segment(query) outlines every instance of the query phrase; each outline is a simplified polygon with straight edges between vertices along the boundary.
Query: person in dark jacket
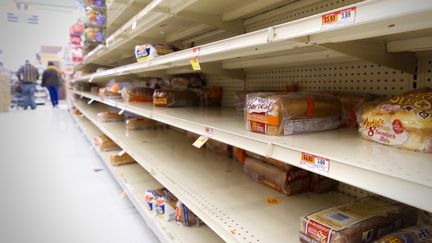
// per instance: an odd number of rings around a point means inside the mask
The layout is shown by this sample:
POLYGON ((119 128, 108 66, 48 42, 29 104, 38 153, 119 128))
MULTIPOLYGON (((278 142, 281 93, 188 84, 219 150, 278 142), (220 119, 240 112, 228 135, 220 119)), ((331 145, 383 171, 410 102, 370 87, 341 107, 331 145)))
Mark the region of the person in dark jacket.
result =
POLYGON ((49 60, 47 69, 43 72, 42 79, 42 86, 47 88, 49 92, 51 100, 52 105, 55 109, 58 105, 58 88, 60 85, 60 78, 59 74, 52 61, 50 61, 49 60))
POLYGON ((22 84, 22 89, 24 101, 23 100, 24 105, 24 109, 28 109, 27 108, 29 105, 33 111, 36 107, 35 99, 34 95, 36 91, 36 83, 39 78, 39 73, 36 67, 35 68, 32 64, 31 65, 29 60, 26 60, 24 65, 20 67, 16 74, 18 79, 22 84))

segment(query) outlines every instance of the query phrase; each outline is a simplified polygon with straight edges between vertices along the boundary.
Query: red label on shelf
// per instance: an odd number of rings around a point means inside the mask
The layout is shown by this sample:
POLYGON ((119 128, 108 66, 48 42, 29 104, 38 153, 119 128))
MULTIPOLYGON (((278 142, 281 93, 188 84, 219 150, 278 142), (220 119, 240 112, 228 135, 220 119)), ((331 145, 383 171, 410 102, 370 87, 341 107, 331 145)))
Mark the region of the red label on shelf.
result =
POLYGON ((347 24, 351 24, 355 22, 356 14, 356 7, 353 7, 349 8, 337 11, 322 15, 322 28, 324 28, 339 27, 347 24))
POLYGON ((300 167, 308 170, 311 171, 323 174, 328 174, 330 167, 330 160, 326 158, 306 153, 302 152, 300 164, 300 167))

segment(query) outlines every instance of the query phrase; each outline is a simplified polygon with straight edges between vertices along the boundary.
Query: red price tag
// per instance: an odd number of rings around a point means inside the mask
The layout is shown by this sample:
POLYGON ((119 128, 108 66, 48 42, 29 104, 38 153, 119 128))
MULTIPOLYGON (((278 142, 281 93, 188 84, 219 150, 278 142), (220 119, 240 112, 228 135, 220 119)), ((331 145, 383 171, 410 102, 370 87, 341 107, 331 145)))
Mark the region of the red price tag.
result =
POLYGON ((328 174, 330 167, 330 160, 326 158, 306 153, 302 152, 300 164, 300 167, 308 170, 322 174, 328 174))
POLYGON ((322 28, 325 28, 340 27, 344 25, 351 24, 355 22, 356 14, 356 7, 353 7, 349 8, 337 11, 322 15, 322 28))

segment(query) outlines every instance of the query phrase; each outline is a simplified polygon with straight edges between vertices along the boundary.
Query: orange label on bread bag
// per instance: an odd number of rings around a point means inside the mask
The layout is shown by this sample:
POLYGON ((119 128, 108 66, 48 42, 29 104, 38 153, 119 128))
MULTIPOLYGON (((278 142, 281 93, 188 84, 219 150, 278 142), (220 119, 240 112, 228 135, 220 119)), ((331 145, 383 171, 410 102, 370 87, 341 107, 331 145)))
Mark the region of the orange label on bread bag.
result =
POLYGON ((306 235, 320 242, 330 242, 331 235, 332 231, 333 230, 312 220, 308 220, 306 227, 306 230, 305 235, 306 235))
POLYGON ((305 97, 307 102, 308 107, 307 105, 306 115, 307 117, 311 117, 313 116, 313 112, 315 107, 315 103, 313 98, 311 96, 307 96, 305 97))
POLYGON ((169 102, 167 102, 167 98, 160 98, 156 97, 154 98, 153 99, 153 103, 157 105, 165 105, 169 102))
POLYGON ((270 125, 279 125, 280 121, 279 122, 279 117, 264 114, 252 113, 247 113, 247 118, 249 121, 253 121, 262 123, 270 125))

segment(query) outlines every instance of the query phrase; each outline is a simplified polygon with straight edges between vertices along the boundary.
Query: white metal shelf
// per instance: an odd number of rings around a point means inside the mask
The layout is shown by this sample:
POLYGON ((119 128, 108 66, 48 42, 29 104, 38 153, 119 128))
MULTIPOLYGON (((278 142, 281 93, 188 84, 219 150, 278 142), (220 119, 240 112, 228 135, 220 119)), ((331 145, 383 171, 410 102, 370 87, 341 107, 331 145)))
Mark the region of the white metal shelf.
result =
MULTIPOLYGON (((204 239, 208 242, 223 242, 213 231, 206 226, 189 228, 180 226, 173 222, 168 222, 158 216, 154 215, 147 209, 144 195, 146 190, 160 188, 163 186, 158 182, 139 164, 131 164, 119 166, 112 166, 109 160, 109 155, 114 152, 102 152, 96 148, 95 150, 103 161, 114 177, 131 200, 146 222, 152 230, 162 242, 194 242, 199 243, 204 239)), ((80 117, 76 115, 72 115, 79 126, 92 145, 96 136, 103 134, 100 130, 85 117, 80 117)))
POLYGON ((304 215, 348 201, 353 199, 338 192, 325 193, 320 195, 309 193, 300 194, 288 197, 264 186, 253 182, 243 172, 243 166, 233 160, 203 149, 199 150, 192 147, 183 135, 169 129, 157 130, 137 131, 126 133, 124 123, 120 122, 112 123, 102 123, 96 120, 96 114, 109 108, 100 104, 94 103, 89 105, 79 99, 74 104, 84 115, 135 159, 159 181, 172 192, 203 220, 212 229, 227 242, 298 242, 299 218, 304 215), (270 198, 279 199, 279 204, 271 205, 266 202, 270 198))
MULTIPOLYGON (((243 57, 250 57, 255 55, 279 52, 285 50, 312 45, 322 45, 327 48, 339 50, 356 49, 360 46, 365 48, 377 46, 381 48, 381 44, 371 43, 359 43, 354 41, 365 39, 392 35, 409 32, 426 30, 432 28, 432 2, 428 0, 407 1, 403 0, 371 0, 351 5, 347 7, 356 7, 356 15, 354 23, 332 28, 322 28, 322 17, 325 13, 315 15, 283 24, 207 44, 201 45, 199 57, 200 62, 211 62, 243 57), (348 42, 340 47, 339 42, 348 42)), ((189 49, 158 57, 152 60, 122 66, 102 72, 81 77, 76 81, 82 81, 110 76, 151 71, 189 65, 189 61, 192 56, 192 49, 189 49)), ((404 70, 404 66, 390 58, 386 59, 385 46, 382 45, 384 57, 376 59, 374 56, 372 59, 385 62, 383 64, 394 65, 404 70)), ((354 53, 363 56, 364 53, 354 53)))
POLYGON ((202 135, 206 134, 206 128, 213 129, 213 138, 222 142, 251 151, 264 156, 268 156, 299 167, 302 152, 308 153, 330 159, 331 169, 326 176, 371 192, 432 212, 432 175, 428 172, 432 171, 432 154, 404 151, 398 149, 364 140, 359 137, 355 129, 339 129, 330 131, 298 135, 277 137, 267 136, 248 132, 244 126, 242 116, 231 108, 200 109, 195 107, 179 108, 161 108, 155 107, 151 104, 129 103, 119 100, 102 99, 89 93, 73 91, 79 95, 115 107, 126 110, 163 123, 202 135))

